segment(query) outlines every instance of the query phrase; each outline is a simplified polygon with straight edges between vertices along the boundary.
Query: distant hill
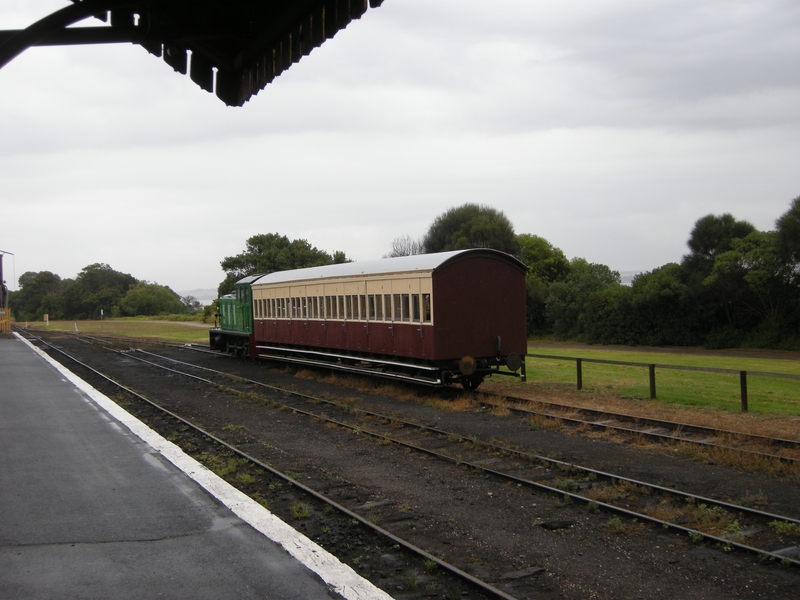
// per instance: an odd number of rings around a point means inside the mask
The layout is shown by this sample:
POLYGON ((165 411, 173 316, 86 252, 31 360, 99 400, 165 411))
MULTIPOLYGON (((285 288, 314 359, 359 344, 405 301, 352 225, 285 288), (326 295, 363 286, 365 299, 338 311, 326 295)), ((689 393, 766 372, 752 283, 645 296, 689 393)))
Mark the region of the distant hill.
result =
POLYGON ((620 271, 621 281, 623 285, 630 286, 632 283, 635 276, 642 273, 644 271, 620 271))
POLYGON ((213 288, 211 289, 196 289, 192 290, 176 291, 176 293, 182 297, 192 296, 198 300, 204 306, 211 304, 217 297, 217 290, 213 288))

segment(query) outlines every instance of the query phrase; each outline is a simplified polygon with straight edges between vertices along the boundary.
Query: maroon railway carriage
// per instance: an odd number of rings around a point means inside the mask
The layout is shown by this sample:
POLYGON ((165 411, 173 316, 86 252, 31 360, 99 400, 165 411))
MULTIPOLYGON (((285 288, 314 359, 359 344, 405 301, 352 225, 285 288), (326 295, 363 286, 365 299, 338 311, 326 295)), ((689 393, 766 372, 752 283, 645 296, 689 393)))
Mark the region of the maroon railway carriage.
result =
POLYGON ((253 333, 250 343, 250 356, 335 368, 436 385, 458 382, 473 390, 488 375, 496 373, 525 377, 524 358, 526 347, 525 264, 507 254, 489 249, 467 250, 325 266, 246 277, 252 291, 253 333))

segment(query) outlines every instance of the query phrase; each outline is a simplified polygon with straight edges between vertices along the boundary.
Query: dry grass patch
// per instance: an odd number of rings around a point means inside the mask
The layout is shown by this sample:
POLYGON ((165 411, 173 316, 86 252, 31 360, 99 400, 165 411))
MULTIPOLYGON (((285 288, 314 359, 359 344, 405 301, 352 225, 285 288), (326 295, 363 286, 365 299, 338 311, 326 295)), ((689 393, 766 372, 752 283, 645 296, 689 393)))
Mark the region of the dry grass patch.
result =
POLYGON ((659 401, 622 399, 618 393, 606 388, 587 388, 578 392, 572 384, 558 384, 530 381, 524 384, 504 381, 487 381, 482 388, 487 392, 499 395, 509 395, 536 402, 549 402, 596 410, 671 421, 714 428, 800 441, 800 417, 793 416, 747 413, 739 413, 708 408, 695 408, 665 403, 659 401))

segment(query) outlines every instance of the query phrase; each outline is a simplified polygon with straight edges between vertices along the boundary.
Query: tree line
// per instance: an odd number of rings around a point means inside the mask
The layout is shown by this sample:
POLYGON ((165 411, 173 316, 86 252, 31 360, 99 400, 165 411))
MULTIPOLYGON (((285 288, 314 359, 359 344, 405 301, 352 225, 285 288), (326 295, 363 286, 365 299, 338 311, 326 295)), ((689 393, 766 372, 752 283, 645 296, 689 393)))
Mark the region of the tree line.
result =
MULTIPOLYGON (((622 284, 620 274, 607 266, 579 258, 567 259, 563 251, 540 236, 528 233, 517 234, 507 215, 493 207, 469 203, 449 209, 434 219, 424 236, 417 241, 406 235, 395 239, 385 257, 390 257, 482 247, 498 249, 516 257, 526 264, 527 330, 529 335, 604 344, 698 346, 716 348, 744 346, 780 349, 800 349, 800 196, 776 221, 774 231, 758 231, 752 224, 728 214, 703 216, 696 222, 687 239, 688 253, 680 260, 637 275, 630 286, 622 284)), ((192 297, 182 298, 166 286, 141 281, 112 269, 109 265, 97 263, 84 268, 73 281, 47 271, 24 273, 19 279, 20 290, 9 295, 9 304, 17 320, 40 320, 45 313, 54 319, 98 318, 102 308, 111 316, 175 314, 201 311, 200 303, 192 297)), ((244 252, 220 261, 226 276, 217 289, 221 296, 233 291, 234 283, 244 276, 351 261, 343 251, 326 252, 305 241, 276 234, 258 234, 246 240, 244 252)))
MULTIPOLYGON (((469 203, 449 209, 434 219, 422 239, 416 240, 407 235, 395 238, 385 258, 479 247, 495 248, 517 257, 526 264, 527 330, 529 335, 602 344, 696 346, 715 348, 746 346, 781 349, 800 349, 800 196, 776 222, 775 230, 764 232, 730 214, 704 216, 695 223, 687 242, 689 252, 680 260, 637 275, 630 286, 622 284, 620 274, 607 266, 579 258, 567 259, 564 252, 540 236, 527 233, 517 234, 505 213, 488 206, 469 203)), ((314 247, 305 240, 291 240, 276 233, 249 238, 244 252, 221 261, 227 277, 219 286, 220 295, 232 291, 234 282, 247 275, 349 261, 341 250, 330 254, 314 247)))
POLYGON ((9 306, 17 322, 41 320, 46 313, 50 319, 99 319, 102 310, 104 315, 111 317, 144 315, 149 316, 164 314, 192 314, 203 310, 201 303, 191 296, 181 297, 168 287, 136 279, 132 275, 119 272, 102 262, 86 266, 74 279, 64 279, 49 271, 27 272, 19 277, 19 290, 9 294, 9 306))

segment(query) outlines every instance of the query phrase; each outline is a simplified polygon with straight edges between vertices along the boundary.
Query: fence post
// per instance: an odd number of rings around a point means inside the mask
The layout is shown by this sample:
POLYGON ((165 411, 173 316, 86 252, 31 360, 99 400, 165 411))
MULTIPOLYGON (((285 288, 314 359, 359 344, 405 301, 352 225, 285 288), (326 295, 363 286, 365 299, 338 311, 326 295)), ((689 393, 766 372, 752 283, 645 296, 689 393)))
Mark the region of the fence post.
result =
POLYGON ((577 390, 582 390, 582 363, 581 359, 576 359, 576 364, 577 386, 577 390))
POLYGON ((649 373, 650 400, 656 400, 656 391, 655 368, 655 364, 648 365, 649 373))
POLYGON ((741 401, 741 412, 748 412, 747 380, 747 371, 740 371, 740 379, 741 401))

